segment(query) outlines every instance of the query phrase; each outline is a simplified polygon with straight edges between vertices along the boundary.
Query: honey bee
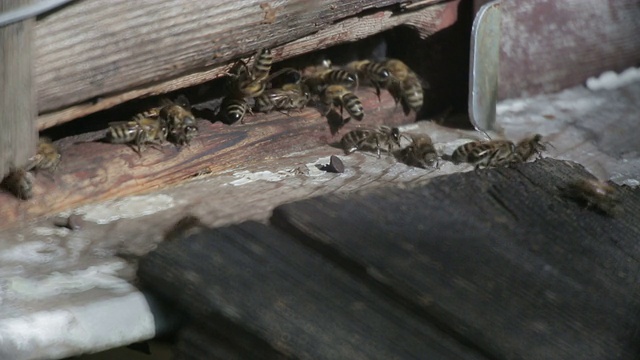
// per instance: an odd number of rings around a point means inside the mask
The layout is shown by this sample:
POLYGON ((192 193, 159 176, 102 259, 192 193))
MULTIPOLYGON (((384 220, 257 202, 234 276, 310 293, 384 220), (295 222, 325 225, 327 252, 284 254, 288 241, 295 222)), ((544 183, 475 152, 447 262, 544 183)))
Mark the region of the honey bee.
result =
POLYGON ((405 64, 401 61, 396 59, 388 59, 382 63, 387 68, 391 75, 384 85, 394 98, 398 104, 401 100, 408 108, 417 112, 422 108, 424 95, 423 89, 428 87, 426 83, 412 70, 405 64))
POLYGON ((3 179, 0 185, 20 199, 25 200, 32 198, 33 194, 33 184, 35 179, 33 174, 29 171, 23 168, 19 168, 15 169, 12 169, 8 175, 3 179))
POLYGON ((405 164, 412 166, 423 168, 437 166, 438 159, 438 155, 431 138, 425 134, 423 135, 411 135, 411 144, 405 148, 400 153, 400 157, 405 164))
POLYGON ((620 211, 618 195, 615 187, 606 182, 595 179, 588 179, 584 178, 570 183, 564 187, 560 188, 561 194, 565 197, 573 200, 589 208, 606 215, 613 216, 617 215, 620 211))
POLYGON ((490 141, 476 141, 467 143, 460 146, 455 150, 451 156, 451 161, 457 164, 463 162, 473 164, 476 170, 481 167, 494 167, 512 164, 516 146, 513 142, 505 140, 492 140, 490 141))
POLYGON ((357 87, 358 82, 358 78, 356 74, 342 69, 333 69, 329 67, 323 70, 318 70, 310 76, 306 76, 303 81, 312 92, 316 94, 321 94, 329 85, 340 85, 349 88, 357 87))
POLYGON ((400 138, 401 136, 398 128, 393 128, 386 126, 381 126, 377 128, 367 129, 363 128, 353 130, 343 136, 341 140, 341 145, 344 151, 347 155, 352 153, 357 150, 367 150, 376 151, 378 158, 380 157, 382 147, 386 147, 388 153, 392 152, 393 148, 400 147, 400 138))
POLYGON ((40 137, 37 146, 36 155, 30 158, 28 165, 24 168, 27 170, 33 170, 31 169, 40 170, 47 169, 54 170, 56 169, 60 161, 61 156, 55 146, 50 139, 44 137, 40 137))
POLYGON ((190 105, 187 99, 183 96, 179 96, 175 101, 164 99, 161 100, 161 107, 159 111, 159 118, 164 121, 167 127, 169 137, 179 145, 186 144, 188 145, 193 138, 197 135, 198 129, 196 120, 190 109, 190 105))
POLYGON ((270 50, 266 49, 262 49, 255 55, 252 67, 249 67, 244 61, 240 60, 234 65, 229 74, 231 78, 228 84, 231 94, 235 99, 248 97, 253 98, 260 96, 266 88, 270 80, 287 72, 297 71, 291 68, 284 68, 271 74, 270 73, 273 61, 273 57, 270 50))
POLYGON ((110 142, 119 144, 135 142, 137 149, 140 154, 145 143, 158 143, 162 144, 166 139, 168 134, 168 128, 165 122, 159 118, 155 119, 145 117, 141 114, 137 114, 132 121, 113 122, 109 124, 109 128, 107 133, 107 137, 110 142))
POLYGON ((356 73, 359 78, 366 79, 373 84, 376 89, 376 94, 380 100, 380 90, 390 79, 391 74, 385 65, 367 60, 362 60, 358 61, 354 61, 346 65, 346 68, 356 73))
POLYGON ((296 109, 300 110, 306 106, 310 99, 310 93, 306 85, 302 83, 298 84, 285 84, 280 88, 268 89, 255 99, 254 111, 264 112, 267 113, 273 110, 284 111, 296 109))
POLYGON ((541 157, 541 152, 546 150, 546 146, 541 142, 543 135, 537 134, 532 137, 523 139, 516 144, 516 149, 514 154, 514 158, 513 162, 525 162, 535 154, 541 157))
POLYGON ((359 98, 341 85, 330 85, 322 92, 323 103, 329 107, 329 110, 324 114, 326 115, 333 107, 340 107, 340 113, 342 116, 345 107, 350 117, 360 121, 364 118, 364 108, 359 98))
POLYGON ((250 108, 248 104, 244 98, 236 98, 232 96, 226 96, 223 100, 220 106, 220 114, 224 123, 228 124, 232 124, 238 121, 244 124, 244 117, 247 112, 252 113, 250 108))

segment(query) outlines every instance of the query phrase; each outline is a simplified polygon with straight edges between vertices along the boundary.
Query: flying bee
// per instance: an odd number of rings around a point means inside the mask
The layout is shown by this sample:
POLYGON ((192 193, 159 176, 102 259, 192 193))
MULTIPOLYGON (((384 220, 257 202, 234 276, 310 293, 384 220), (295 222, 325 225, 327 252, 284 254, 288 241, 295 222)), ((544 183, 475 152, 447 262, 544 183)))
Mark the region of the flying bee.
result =
POLYGON ((409 108, 417 112, 422 108, 424 95, 423 89, 429 87, 417 74, 401 61, 396 59, 388 59, 382 63, 387 68, 391 75, 384 85, 394 98, 397 103, 401 101, 409 108))
POLYGON ((186 144, 188 145, 193 138, 197 135, 198 129, 196 120, 190 109, 189 101, 184 96, 180 96, 174 101, 163 99, 161 101, 161 107, 158 114, 160 119, 165 122, 168 129, 168 136, 179 145, 186 144))
POLYGON ((431 138, 425 134, 423 135, 411 135, 411 144, 405 148, 400 153, 400 157, 405 164, 412 166, 423 168, 432 167, 438 164, 438 155, 431 138))
POLYGON ((40 137, 37 146, 36 155, 30 158, 28 164, 25 168, 28 170, 36 169, 34 170, 42 170, 46 169, 55 170, 59 164, 61 156, 55 146, 50 139, 44 137, 40 137))
POLYGON ((273 110, 282 111, 286 111, 296 109, 300 110, 306 106, 310 99, 310 93, 306 85, 302 83, 298 84, 286 84, 279 88, 268 89, 255 99, 254 111, 264 112, 267 113, 273 110))
POLYGON ((388 153, 392 152, 393 148, 400 147, 400 138, 401 136, 398 128, 393 128, 386 126, 381 126, 377 128, 365 129, 365 128, 353 130, 343 136, 341 140, 341 145, 344 151, 347 155, 352 153, 357 150, 369 150, 376 151, 378 158, 380 158, 381 150, 385 146, 388 153))
POLYGON ((376 89, 376 94, 380 100, 380 90, 390 79, 391 73, 383 64, 366 60, 359 61, 354 61, 346 65, 346 68, 356 73, 359 78, 365 79, 372 83, 376 89))
POLYGON ((226 96, 223 100, 220 106, 220 114, 223 122, 230 125, 238 121, 244 124, 244 117, 247 112, 252 113, 251 109, 247 102, 244 98, 238 98, 231 96, 226 96))
POLYGON ((564 187, 560 188, 562 196, 573 200, 589 208, 597 211, 606 215, 613 216, 617 215, 620 211, 618 195, 615 187, 606 182, 595 179, 588 179, 584 178, 570 183, 564 187))
POLYGON ((451 161, 457 164, 463 162, 473 164, 476 170, 481 167, 494 167, 506 165, 512 163, 515 152, 515 143, 505 140, 492 140, 490 141, 475 141, 464 144, 458 147, 451 156, 451 161))
POLYGON ((137 151, 140 155, 143 146, 147 143, 157 143, 161 144, 167 139, 168 133, 168 125, 161 119, 146 118, 141 114, 137 114, 132 121, 113 122, 109 124, 109 128, 107 133, 107 137, 110 142, 120 144, 134 142, 137 147, 137 151))
POLYGON ((329 107, 329 109, 325 114, 325 115, 334 107, 339 107, 341 116, 345 107, 350 117, 360 121, 364 118, 364 108, 359 98, 341 85, 330 85, 323 91, 322 95, 323 103, 329 107))
POLYGON ((525 162, 535 154, 540 158, 541 156, 541 152, 546 150, 546 146, 541 141, 543 135, 537 134, 531 137, 527 138, 520 141, 516 144, 516 148, 514 156, 514 162, 525 162))
POLYGON ((22 168, 18 168, 16 169, 12 169, 8 175, 3 179, 0 185, 20 199, 25 200, 32 198, 33 194, 33 184, 35 179, 33 174, 29 171, 22 168))

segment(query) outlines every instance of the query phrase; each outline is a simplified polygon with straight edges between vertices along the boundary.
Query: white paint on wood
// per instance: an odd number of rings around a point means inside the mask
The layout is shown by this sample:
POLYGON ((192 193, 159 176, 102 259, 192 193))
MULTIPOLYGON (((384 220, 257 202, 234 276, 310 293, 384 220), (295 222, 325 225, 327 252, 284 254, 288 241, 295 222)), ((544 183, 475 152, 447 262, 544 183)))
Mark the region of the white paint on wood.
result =
POLYGON ((152 214, 172 208, 175 204, 173 197, 163 194, 152 195, 132 196, 117 200, 97 204, 93 204, 81 207, 75 210, 74 213, 82 216, 84 220, 94 222, 98 224, 107 224, 120 219, 129 218, 136 218, 152 214))
POLYGON ((634 82, 640 81, 640 68, 633 67, 627 69, 620 73, 617 73, 613 71, 609 71, 605 72, 599 76, 587 79, 586 86, 591 90, 597 91, 600 90, 611 90, 626 86, 634 82))

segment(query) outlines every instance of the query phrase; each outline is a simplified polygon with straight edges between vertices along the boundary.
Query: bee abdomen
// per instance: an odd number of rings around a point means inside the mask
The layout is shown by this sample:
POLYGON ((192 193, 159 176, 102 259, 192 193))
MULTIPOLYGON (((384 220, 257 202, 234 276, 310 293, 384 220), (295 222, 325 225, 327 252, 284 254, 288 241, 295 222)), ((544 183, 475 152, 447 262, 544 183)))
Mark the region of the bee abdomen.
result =
POLYGON ((254 64, 254 76, 259 79, 262 78, 267 77, 271 69, 273 61, 273 55, 269 49, 262 49, 256 56, 254 64))
POLYGON ((331 84, 348 86, 352 86, 356 84, 357 80, 357 76, 345 70, 338 69, 334 70, 331 70, 323 75, 323 79, 327 84, 331 84))
POLYGON ((109 127, 107 135, 108 140, 112 143, 127 143, 133 141, 136 137, 137 132, 136 129, 128 126, 113 126, 109 127))
POLYGON ((422 107, 424 95, 423 90, 421 84, 417 81, 407 80, 403 86, 403 96, 408 106, 412 109, 417 112, 422 107))
POLYGON ((343 94, 342 100, 348 112, 354 119, 358 120, 362 120, 364 116, 364 109, 362 104, 359 98, 355 95, 351 93, 343 94))
POLYGON ((229 122, 226 123, 230 124, 234 123, 238 121, 242 121, 246 112, 248 105, 244 99, 230 98, 228 97, 223 100, 221 107, 222 114, 224 118, 229 122))

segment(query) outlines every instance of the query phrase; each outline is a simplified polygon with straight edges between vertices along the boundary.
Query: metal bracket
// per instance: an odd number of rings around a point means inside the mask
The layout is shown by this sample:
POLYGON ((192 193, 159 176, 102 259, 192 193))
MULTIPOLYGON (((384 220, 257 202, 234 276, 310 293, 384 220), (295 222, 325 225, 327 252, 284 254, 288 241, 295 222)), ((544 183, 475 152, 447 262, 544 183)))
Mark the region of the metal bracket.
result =
POLYGON ((479 10, 474 21, 472 29, 470 63, 469 117, 475 129, 484 132, 493 129, 496 119, 496 110, 498 83, 499 57, 501 32, 501 20, 500 1, 496 0, 482 6, 479 10))

